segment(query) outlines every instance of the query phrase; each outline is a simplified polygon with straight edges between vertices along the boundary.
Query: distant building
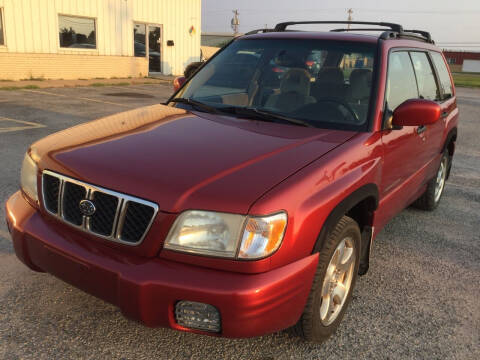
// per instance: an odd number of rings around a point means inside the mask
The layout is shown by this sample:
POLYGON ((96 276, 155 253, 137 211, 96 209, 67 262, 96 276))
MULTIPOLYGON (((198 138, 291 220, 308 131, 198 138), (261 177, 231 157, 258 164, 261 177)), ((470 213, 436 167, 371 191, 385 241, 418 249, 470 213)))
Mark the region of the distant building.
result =
POLYGON ((450 67, 453 72, 480 72, 480 52, 462 51, 452 51, 444 50, 443 52, 450 67))
POLYGON ((14 80, 32 78, 72 79, 85 78, 136 77, 151 74, 182 74, 187 64, 200 59, 201 7, 201 0, 0 0, 0 79, 10 79, 14 80))

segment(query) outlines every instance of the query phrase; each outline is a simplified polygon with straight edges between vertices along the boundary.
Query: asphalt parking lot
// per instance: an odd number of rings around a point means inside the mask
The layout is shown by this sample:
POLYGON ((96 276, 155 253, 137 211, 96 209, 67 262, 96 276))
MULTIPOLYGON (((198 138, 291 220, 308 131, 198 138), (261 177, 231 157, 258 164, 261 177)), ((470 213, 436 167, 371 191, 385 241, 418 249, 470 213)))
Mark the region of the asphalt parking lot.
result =
MULTIPOLYGON (((165 329, 151 329, 124 318, 115 307, 66 284, 50 275, 32 272, 16 259, 4 221, 0 221, 0 359, 278 359, 367 359, 377 358, 480 359, 480 90, 459 88, 458 92, 461 121, 452 173, 439 209, 430 213, 408 208, 392 220, 375 241, 369 273, 357 281, 353 302, 336 336, 322 345, 312 345, 286 332, 250 339, 234 340, 202 336, 165 329)), ((171 92, 171 85, 133 85, 125 87, 96 87, 9 91, 0 91, 0 218, 5 218, 3 203, 19 186, 19 172, 24 153, 30 143, 51 133, 80 123, 114 113, 163 101, 171 92)))

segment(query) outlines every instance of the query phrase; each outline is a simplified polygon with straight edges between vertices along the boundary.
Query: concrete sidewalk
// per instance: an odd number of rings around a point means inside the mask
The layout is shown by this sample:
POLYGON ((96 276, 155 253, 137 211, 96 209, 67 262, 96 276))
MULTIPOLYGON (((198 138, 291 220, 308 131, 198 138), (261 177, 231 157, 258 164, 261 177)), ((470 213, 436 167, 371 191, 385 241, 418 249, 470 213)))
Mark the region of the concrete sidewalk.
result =
POLYGON ((41 79, 33 80, 7 81, 0 80, 0 90, 13 90, 25 88, 27 89, 44 88, 74 87, 95 86, 99 87, 112 85, 123 86, 141 84, 159 84, 172 83, 175 77, 171 76, 161 75, 163 76, 144 78, 135 78, 101 79, 90 79, 68 80, 39 80, 41 79))

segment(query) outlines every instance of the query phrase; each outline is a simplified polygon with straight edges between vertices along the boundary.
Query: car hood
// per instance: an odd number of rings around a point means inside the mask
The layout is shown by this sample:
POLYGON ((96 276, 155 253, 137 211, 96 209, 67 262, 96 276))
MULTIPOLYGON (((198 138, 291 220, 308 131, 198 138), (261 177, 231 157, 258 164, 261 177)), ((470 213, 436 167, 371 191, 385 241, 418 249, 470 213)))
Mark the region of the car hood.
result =
POLYGON ((179 212, 186 209, 206 209, 226 212, 247 213, 251 205, 264 193, 289 176, 352 137, 355 132, 327 130, 241 119, 218 115, 186 111, 182 109, 160 105, 154 105, 110 116, 74 127, 51 135, 35 143, 30 150, 33 158, 39 161, 39 168, 56 171, 89 183, 156 202, 161 210, 167 212, 179 212))

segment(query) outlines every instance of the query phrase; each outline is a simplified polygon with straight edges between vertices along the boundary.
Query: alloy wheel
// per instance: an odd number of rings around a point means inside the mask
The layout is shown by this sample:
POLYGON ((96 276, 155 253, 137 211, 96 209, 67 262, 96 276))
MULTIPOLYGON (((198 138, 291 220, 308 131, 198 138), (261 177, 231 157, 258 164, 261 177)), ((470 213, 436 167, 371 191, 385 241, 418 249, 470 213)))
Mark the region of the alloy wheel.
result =
POLYGON ((324 326, 328 326, 337 318, 343 307, 348 296, 352 282, 356 260, 355 241, 350 237, 345 237, 337 246, 329 262, 323 282, 321 294, 322 300, 320 308, 320 315, 321 321, 324 326))
POLYGON ((447 165, 448 159, 445 155, 442 159, 438 172, 437 172, 435 189, 434 198, 435 203, 439 201, 442 194, 444 188, 447 170, 447 165))

